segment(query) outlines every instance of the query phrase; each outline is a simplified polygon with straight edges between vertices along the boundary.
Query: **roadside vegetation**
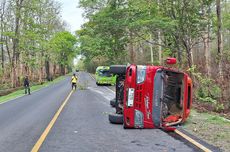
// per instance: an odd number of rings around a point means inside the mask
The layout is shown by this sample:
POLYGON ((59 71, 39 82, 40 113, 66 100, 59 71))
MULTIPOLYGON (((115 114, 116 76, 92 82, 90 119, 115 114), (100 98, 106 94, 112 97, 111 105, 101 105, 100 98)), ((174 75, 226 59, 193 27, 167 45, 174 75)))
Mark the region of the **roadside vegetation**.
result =
MULTIPOLYGON (((16 91, 15 91, 4 96, 1 96, 0 99, 0 103, 1 103, 14 99, 18 97, 24 96, 25 91, 23 87, 21 87, 21 88, 16 91)), ((54 81, 49 81, 45 82, 42 84, 31 84, 31 93, 40 89, 56 83, 64 79, 66 77, 62 76, 60 77, 59 77, 53 80, 54 81)))
POLYGON ((151 0, 130 0, 124 1, 110 0, 98 0, 94 1, 88 0, 80 0, 80 7, 85 10, 84 15, 87 21, 83 26, 81 30, 76 31, 79 44, 78 51, 82 58, 79 64, 79 68, 84 68, 90 72, 94 73, 97 66, 101 65, 122 64, 146 64, 163 65, 167 66, 164 61, 168 57, 176 57, 178 62, 176 67, 192 76, 194 86, 193 91, 193 110, 189 120, 185 125, 185 129, 210 143, 215 145, 226 151, 230 150, 229 145, 230 133, 229 135, 230 126, 229 122, 230 116, 230 36, 230 1, 210 0, 179 0, 175 1, 167 0, 151 0))
MULTIPOLYGON (((23 94, 22 86, 24 76, 28 75, 31 82, 44 85, 32 86, 32 91, 40 88, 48 84, 44 81, 49 81, 61 75, 68 73, 73 65, 73 59, 77 54, 81 58, 78 64, 78 69, 84 69, 90 72, 94 73, 97 66, 101 65, 122 64, 144 64, 165 65, 164 60, 168 57, 176 57, 178 61, 177 66, 180 70, 187 72, 193 79, 194 88, 193 97, 193 106, 199 113, 193 110, 189 120, 185 126, 185 128, 199 137, 208 141, 229 151, 230 125, 228 120, 224 120, 218 116, 220 115, 230 120, 230 0, 179 0, 175 1, 169 0, 97 0, 79 0, 80 7, 84 9, 84 16, 87 22, 83 25, 81 30, 76 31, 75 36, 67 32, 66 23, 62 20, 60 15, 61 5, 54 0, 0 0, 0 97, 16 90, 19 91, 0 98, 1 102, 17 97, 23 94), (217 117, 205 113, 213 113, 217 113, 217 117)), ((78 87, 83 90, 87 87, 87 84, 82 84, 78 87)))
POLYGON ((66 74, 72 70, 73 60, 76 54, 76 50, 75 46, 76 42, 76 37, 69 32, 67 32, 67 25, 61 18, 60 11, 61 13, 61 4, 53 0, 1 0, 0 3, 0 65, 0 96, 4 95, 19 89, 22 87, 24 78, 27 75, 32 83, 41 84, 46 81, 50 81, 58 76, 66 74))
POLYGON ((230 46, 230 15, 230 1, 210 0, 179 0, 175 1, 167 0, 162 1, 152 0, 136 0, 120 1, 114 0, 110 1, 106 0, 98 0, 94 1, 88 0, 80 0, 80 6, 85 10, 84 16, 88 21, 83 25, 81 30, 76 31, 79 44, 78 51, 82 58, 79 67, 83 67, 91 72, 95 72, 96 67, 100 65, 123 64, 144 64, 165 65, 165 59, 168 57, 176 57, 178 61, 177 66, 179 69, 190 74, 193 79, 194 89, 194 107, 202 107, 204 111, 211 111, 220 113, 228 119, 230 116, 230 46))
POLYGON ((208 143, 218 147, 222 150, 226 152, 228 152, 230 149, 230 124, 230 120, 227 119, 216 114, 204 113, 200 113, 193 109, 189 118, 183 127, 185 130, 201 139, 205 140, 208 143))

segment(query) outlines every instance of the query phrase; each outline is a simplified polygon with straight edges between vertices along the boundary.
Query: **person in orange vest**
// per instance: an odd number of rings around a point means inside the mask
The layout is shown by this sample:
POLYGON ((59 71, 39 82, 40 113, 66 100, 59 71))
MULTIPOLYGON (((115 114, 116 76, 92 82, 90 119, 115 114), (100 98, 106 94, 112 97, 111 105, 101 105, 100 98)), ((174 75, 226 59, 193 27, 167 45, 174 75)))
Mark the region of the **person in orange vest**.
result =
POLYGON ((78 77, 77 79, 77 77, 74 73, 71 80, 72 86, 72 91, 74 87, 76 91, 76 86, 78 85, 76 85, 78 77))

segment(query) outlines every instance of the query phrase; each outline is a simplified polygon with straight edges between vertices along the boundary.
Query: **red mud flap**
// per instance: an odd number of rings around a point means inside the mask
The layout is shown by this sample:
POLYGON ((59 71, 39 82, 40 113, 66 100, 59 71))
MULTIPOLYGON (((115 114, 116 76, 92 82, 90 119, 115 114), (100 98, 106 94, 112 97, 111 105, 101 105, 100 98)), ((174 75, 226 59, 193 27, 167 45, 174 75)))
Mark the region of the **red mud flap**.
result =
POLYGON ((172 132, 176 130, 177 128, 173 126, 167 126, 163 125, 161 129, 162 129, 167 132, 172 132))
POLYGON ((180 121, 181 123, 182 118, 181 120, 180 116, 176 116, 173 115, 169 116, 168 117, 164 119, 162 126, 162 128, 164 131, 171 132, 176 130, 177 129, 175 125, 177 125, 180 121))

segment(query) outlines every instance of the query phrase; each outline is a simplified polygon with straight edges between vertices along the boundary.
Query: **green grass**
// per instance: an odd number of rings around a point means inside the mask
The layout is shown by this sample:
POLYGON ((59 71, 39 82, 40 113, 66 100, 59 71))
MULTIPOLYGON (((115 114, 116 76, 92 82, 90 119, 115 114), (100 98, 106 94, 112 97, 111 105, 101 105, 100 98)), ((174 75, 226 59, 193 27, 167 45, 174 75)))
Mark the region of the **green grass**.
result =
POLYGON ((201 139, 202 139, 211 144, 218 147, 224 151, 230 151, 230 120, 224 118, 217 115, 218 114, 200 113, 196 112, 198 111, 192 110, 189 118, 183 126, 183 128, 192 134, 195 135, 201 139))
MULTIPOLYGON (((24 89, 19 89, 21 90, 18 90, 5 96, 1 96, 0 99, 0 103, 6 102, 12 99, 19 97, 24 96, 24 89)), ((40 85, 32 85, 30 89, 31 89, 31 93, 33 93, 33 91, 36 91, 40 89, 48 86, 52 84, 54 84, 64 79, 65 77, 66 76, 63 76, 59 77, 55 79, 54 80, 49 82, 45 82, 44 84, 40 85)))
POLYGON ((185 122, 185 126, 190 125, 190 124, 195 122, 198 121, 206 122, 211 123, 216 123, 220 125, 223 124, 230 124, 230 120, 227 119, 223 117, 219 116, 215 114, 205 113, 200 113, 193 109, 190 114, 190 116, 186 123, 185 122))

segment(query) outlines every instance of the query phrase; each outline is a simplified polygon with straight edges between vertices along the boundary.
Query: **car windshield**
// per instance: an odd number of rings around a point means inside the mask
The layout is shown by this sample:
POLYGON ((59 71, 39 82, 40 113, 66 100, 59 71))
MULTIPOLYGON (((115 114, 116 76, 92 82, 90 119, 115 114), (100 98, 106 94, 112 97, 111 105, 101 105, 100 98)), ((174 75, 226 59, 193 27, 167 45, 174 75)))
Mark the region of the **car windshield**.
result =
POLYGON ((112 75, 108 70, 104 70, 102 69, 98 71, 98 75, 100 76, 107 77, 111 77, 112 75))

